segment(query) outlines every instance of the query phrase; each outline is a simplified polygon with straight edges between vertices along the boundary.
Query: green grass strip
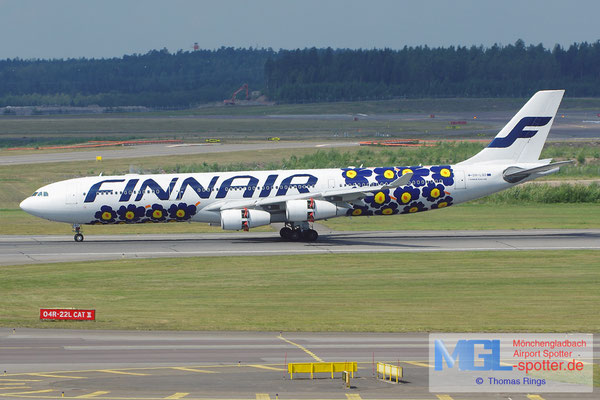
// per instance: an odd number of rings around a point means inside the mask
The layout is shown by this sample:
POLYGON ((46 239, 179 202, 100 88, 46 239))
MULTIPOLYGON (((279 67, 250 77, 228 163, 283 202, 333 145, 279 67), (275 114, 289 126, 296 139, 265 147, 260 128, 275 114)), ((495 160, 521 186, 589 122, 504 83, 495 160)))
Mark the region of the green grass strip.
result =
POLYGON ((387 332, 446 331, 599 332, 600 326, 596 313, 600 298, 598 287, 600 280, 600 251, 516 251, 512 252, 489 252, 323 255, 256 257, 227 257, 105 261, 0 267, 0 291, 2 299, 0 326, 19 327, 129 329, 289 331, 362 331, 387 332), (97 322, 39 322, 39 307, 88 307, 97 309, 97 322))

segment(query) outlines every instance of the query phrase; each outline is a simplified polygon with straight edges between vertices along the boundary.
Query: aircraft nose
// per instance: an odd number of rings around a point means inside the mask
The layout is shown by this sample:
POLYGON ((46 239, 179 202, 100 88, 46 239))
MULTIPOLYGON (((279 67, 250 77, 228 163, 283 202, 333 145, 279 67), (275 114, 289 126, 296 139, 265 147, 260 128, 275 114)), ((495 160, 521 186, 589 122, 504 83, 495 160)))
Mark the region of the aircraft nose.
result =
POLYGON ((28 213, 33 215, 34 213, 35 208, 33 202, 34 204, 34 200, 32 197, 28 197, 21 202, 19 206, 22 210, 28 213))

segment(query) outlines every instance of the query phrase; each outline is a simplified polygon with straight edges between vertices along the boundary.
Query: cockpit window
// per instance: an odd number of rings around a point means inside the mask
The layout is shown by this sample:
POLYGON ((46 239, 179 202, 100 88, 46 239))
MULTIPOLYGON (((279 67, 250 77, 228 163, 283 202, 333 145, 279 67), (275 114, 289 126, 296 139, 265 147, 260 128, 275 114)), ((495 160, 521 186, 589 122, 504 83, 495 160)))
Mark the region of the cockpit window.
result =
POLYGON ((32 195, 32 197, 48 197, 50 193, 46 192, 38 191, 40 192, 34 192, 32 195))
POLYGON ((46 197, 48 197, 48 192, 43 192, 43 196, 46 197))
POLYGON ((32 195, 32 197, 37 196, 38 192, 34 192, 32 195))

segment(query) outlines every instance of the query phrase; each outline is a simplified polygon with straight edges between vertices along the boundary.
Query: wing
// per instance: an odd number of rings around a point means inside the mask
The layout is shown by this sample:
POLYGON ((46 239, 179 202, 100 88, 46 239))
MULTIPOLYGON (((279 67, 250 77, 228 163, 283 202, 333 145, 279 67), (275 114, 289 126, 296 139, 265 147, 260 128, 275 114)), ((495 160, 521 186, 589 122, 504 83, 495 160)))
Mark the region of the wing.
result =
POLYGON ((358 186, 337 188, 329 189, 317 192, 288 195, 259 199, 225 200, 214 203, 204 208, 205 211, 219 211, 228 209, 247 208, 256 208, 284 203, 289 200, 316 199, 324 200, 332 202, 347 202, 360 200, 372 193, 387 189, 392 189, 409 184, 413 174, 412 172, 404 174, 388 184, 368 186, 358 186))

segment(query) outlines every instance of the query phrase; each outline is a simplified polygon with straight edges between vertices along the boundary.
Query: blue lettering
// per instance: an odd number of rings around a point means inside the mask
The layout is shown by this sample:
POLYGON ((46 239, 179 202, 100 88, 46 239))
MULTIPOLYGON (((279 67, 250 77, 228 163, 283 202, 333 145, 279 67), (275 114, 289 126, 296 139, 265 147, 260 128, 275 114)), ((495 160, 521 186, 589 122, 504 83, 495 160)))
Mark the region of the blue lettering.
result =
POLYGON ((309 174, 296 174, 288 177, 283 180, 279 186, 276 196, 286 195, 289 189, 294 188, 300 193, 308 193, 309 191, 308 187, 316 184, 318 179, 314 176, 309 174), (292 183, 292 179, 301 177, 305 177, 307 178, 306 182, 302 183, 292 183))
POLYGON ((131 179, 133 180, 129 180, 119 200, 119 202, 124 202, 129 201, 130 198, 136 185, 139 180, 140 179, 131 179))
POLYGON ((152 179, 148 179, 142 183, 135 201, 140 201, 142 198, 147 188, 151 189, 151 193, 152 192, 161 200, 168 200, 178 178, 177 177, 172 179, 167 190, 166 191, 152 179))
POLYGON ((268 197, 272 190, 275 182, 278 176, 279 175, 269 175, 267 178, 259 195, 259 197, 268 197))
POLYGON ((219 177, 220 176, 214 176, 211 181, 209 185, 206 190, 195 178, 191 177, 185 179, 182 184, 178 195, 177 196, 177 200, 181 200, 183 198, 185 191, 188 186, 192 187, 195 193, 197 193, 199 197, 204 199, 209 198, 212 191, 219 177))
POLYGON ((240 176, 235 176, 224 180, 220 187, 216 197, 219 198, 224 198, 229 190, 232 188, 236 188, 245 189, 243 196, 245 198, 252 198, 255 188, 258 184, 258 179, 252 176, 246 175, 242 175, 240 176), (248 183, 245 185, 232 185, 232 182, 236 179, 248 179, 248 183))
POLYGON ((100 190, 99 190, 102 184, 107 183, 112 183, 123 182, 126 180, 124 179, 114 179, 110 180, 106 180, 100 181, 94 184, 89 190, 83 203, 87 203, 94 202, 96 198, 97 194, 100 190))

